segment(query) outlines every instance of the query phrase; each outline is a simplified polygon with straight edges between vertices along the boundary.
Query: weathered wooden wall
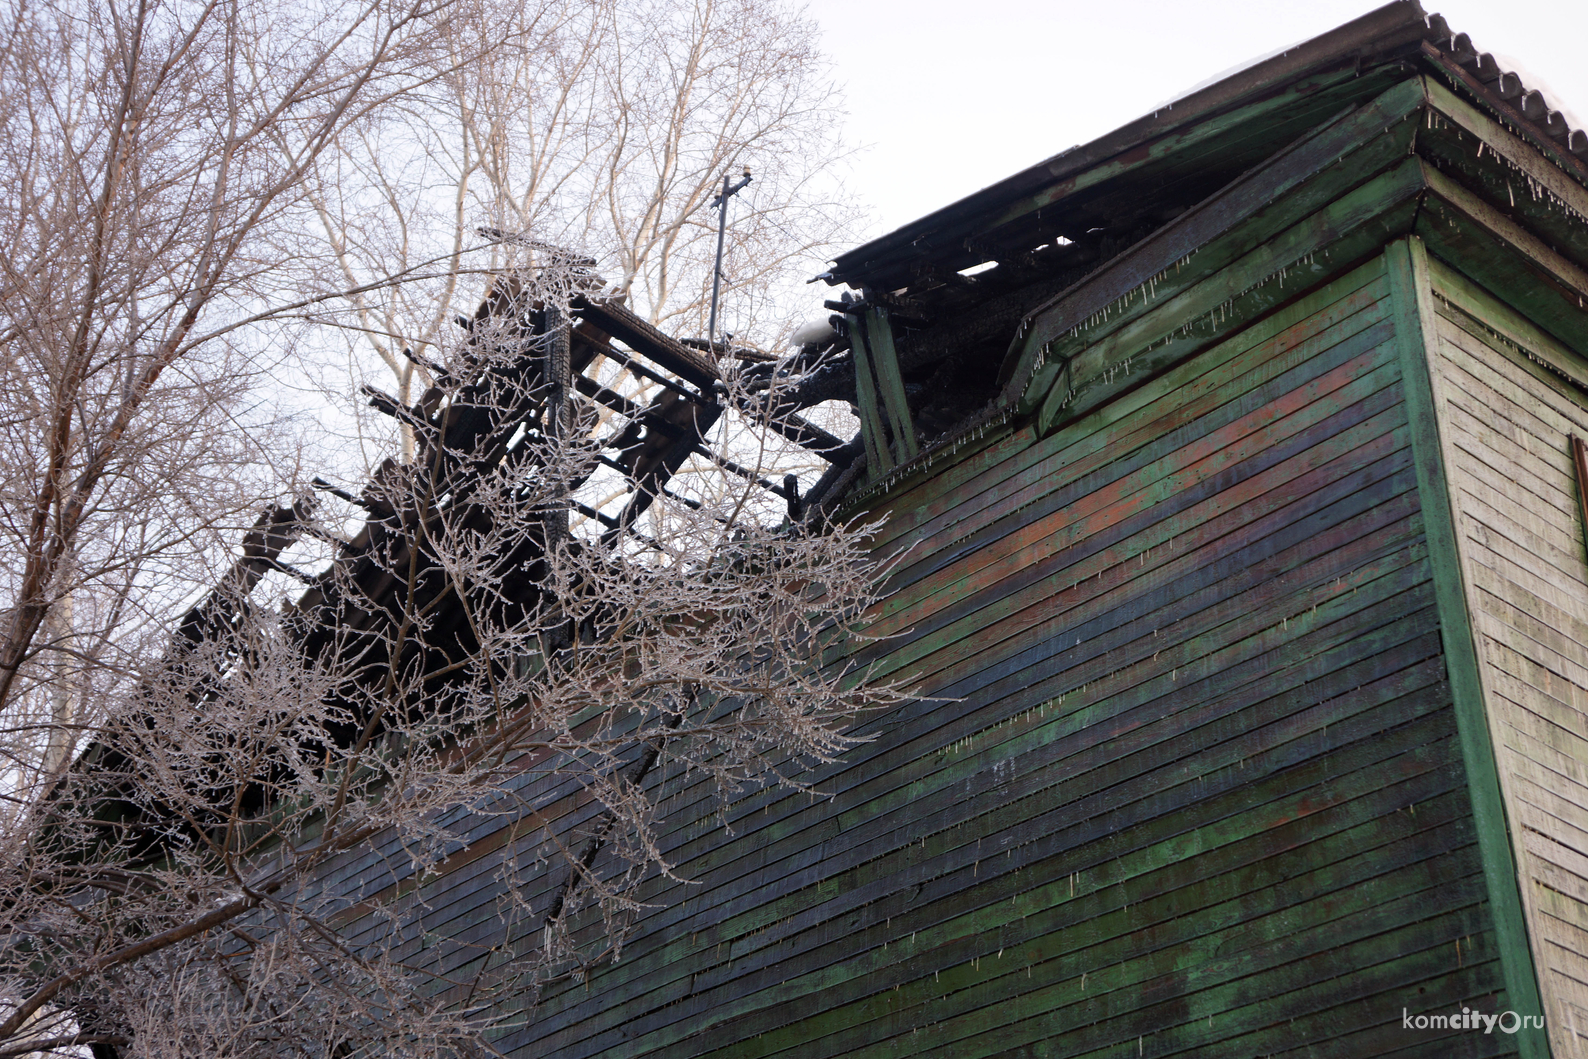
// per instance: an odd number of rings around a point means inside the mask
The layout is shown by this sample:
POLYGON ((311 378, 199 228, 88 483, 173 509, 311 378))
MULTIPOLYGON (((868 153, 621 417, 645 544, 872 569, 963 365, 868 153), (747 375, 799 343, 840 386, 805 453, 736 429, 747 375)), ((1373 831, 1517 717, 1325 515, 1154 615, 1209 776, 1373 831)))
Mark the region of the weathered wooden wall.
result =
POLYGON ((1555 1055, 1588 1055, 1588 840, 1588 556, 1569 438, 1588 434, 1588 365, 1455 273, 1436 264, 1431 270, 1436 314, 1433 364, 1442 447, 1459 534, 1461 573, 1478 642, 1483 688, 1530 935, 1555 1055))
MULTIPOLYGON (((914 545, 878 627, 899 635, 874 650, 879 666, 918 678, 936 698, 867 723, 875 738, 822 777, 826 799, 762 793, 732 808, 727 836, 692 789, 667 791, 672 849, 693 885, 649 888, 662 907, 644 916, 620 963, 547 993, 527 1027, 499 1044, 522 1056, 1246 1055, 1267 1053, 1481 1055, 1514 1052, 1517 1040, 1498 1033, 1405 1031, 1401 1014, 1507 1007, 1442 649, 1384 265, 1376 261, 1043 439, 1026 427, 994 429, 886 500, 888 542, 914 545)), ((444 908, 454 880, 433 890, 444 908)))

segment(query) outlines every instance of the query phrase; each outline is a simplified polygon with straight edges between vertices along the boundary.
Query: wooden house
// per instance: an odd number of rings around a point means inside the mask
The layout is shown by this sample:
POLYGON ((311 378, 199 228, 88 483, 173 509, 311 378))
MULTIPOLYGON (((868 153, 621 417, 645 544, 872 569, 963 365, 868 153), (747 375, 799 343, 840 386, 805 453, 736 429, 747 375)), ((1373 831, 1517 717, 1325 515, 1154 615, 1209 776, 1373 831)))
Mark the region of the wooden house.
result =
MULTIPOLYGON (((1584 543, 1588 362, 1588 142, 1526 84, 1411 0, 1399 0, 841 256, 825 278, 859 294, 831 302, 848 352, 812 369, 790 402, 851 395, 863 426, 852 444, 821 436, 832 469, 790 503, 814 517, 887 515, 878 548, 907 551, 857 660, 915 683, 921 697, 859 727, 869 739, 817 777, 821 797, 760 790, 718 815, 700 790, 655 774, 669 855, 688 883, 652 878, 621 960, 548 987, 498 1049, 524 1058, 914 1056, 1588 1055, 1588 552, 1584 543)), ((456 822, 461 849, 425 887, 427 936, 465 940, 486 929, 518 831, 493 816, 456 822)), ((705 389, 713 369, 698 354, 593 306, 584 317, 705 389)), ((521 900, 549 902, 556 880, 524 878, 521 900)), ((352 886, 381 852, 340 866, 352 886)))
MULTIPOLYGON (((545 993, 525 1027, 497 1044, 515 1056, 1140 1056, 1588 1054, 1588 569, 1583 526, 1588 372, 1588 141, 1524 83, 1410 0, 1400 0, 841 256, 826 278, 861 293, 832 307, 845 318, 864 452, 828 473, 807 500, 827 513, 888 515, 881 547, 909 546, 866 660, 919 682, 919 701, 862 726, 872 740, 823 773, 820 799, 763 791, 729 810, 730 834, 685 790, 665 792, 672 852, 690 885, 658 882, 620 962, 545 993)), ((483 835, 459 869, 492 846, 483 835)))

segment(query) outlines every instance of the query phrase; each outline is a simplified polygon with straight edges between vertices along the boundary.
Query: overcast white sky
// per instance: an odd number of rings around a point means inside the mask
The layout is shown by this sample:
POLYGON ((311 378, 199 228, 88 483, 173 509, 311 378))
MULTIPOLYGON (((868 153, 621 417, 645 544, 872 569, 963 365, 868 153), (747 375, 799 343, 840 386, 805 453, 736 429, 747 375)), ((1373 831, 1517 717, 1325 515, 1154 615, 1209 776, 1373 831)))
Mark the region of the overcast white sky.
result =
MULTIPOLYGON (((874 212, 866 237, 877 236, 1075 144, 1087 142, 1141 115, 1199 82, 1257 56, 1316 35, 1381 5, 1369 0, 1048 0, 807 0, 807 12, 820 23, 838 80, 846 86, 848 138, 866 147, 851 162, 850 184, 874 212)), ((1456 32, 1468 32, 1477 48, 1515 59, 1526 82, 1588 122, 1588 0, 1423 0, 1425 9, 1442 13, 1456 32)))

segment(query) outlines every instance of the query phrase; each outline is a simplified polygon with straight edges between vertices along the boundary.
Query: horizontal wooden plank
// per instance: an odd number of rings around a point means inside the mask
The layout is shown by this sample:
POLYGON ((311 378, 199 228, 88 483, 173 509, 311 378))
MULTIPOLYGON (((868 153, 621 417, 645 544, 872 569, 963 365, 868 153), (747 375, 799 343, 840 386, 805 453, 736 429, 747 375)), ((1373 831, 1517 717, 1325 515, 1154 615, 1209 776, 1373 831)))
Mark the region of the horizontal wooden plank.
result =
MULTIPOLYGON (((1274 475, 1214 492, 1224 481, 1190 492, 1173 506, 1194 506, 1185 519, 1162 520, 1112 547, 1115 526, 1093 524, 1101 533, 1089 540, 1078 540, 1045 562, 1039 552, 1035 564, 940 612, 944 621, 928 617, 888 654, 886 671, 913 666, 924 688, 941 684, 948 678, 934 675, 968 651, 1013 650, 1020 641, 998 648, 1007 637, 1036 635, 1059 624, 1080 627, 1113 599, 1150 599, 1171 584, 1188 582, 1204 566, 1255 551, 1254 559, 1293 541, 1297 534, 1316 533, 1361 511, 1357 503, 1386 503, 1411 486, 1403 469, 1348 493, 1361 479, 1352 474, 1362 457, 1380 457, 1379 472, 1404 464, 1391 455, 1404 446, 1405 433, 1387 433, 1399 427, 1399 414, 1373 418, 1340 443, 1314 446, 1274 475), (1261 490, 1251 502, 1242 505, 1241 498, 1261 490), (1363 436, 1375 433, 1381 436, 1361 444, 1363 436), (1261 488, 1279 478, 1276 489, 1261 488), (1298 476, 1283 483, 1285 474, 1298 476)), ((1137 527, 1123 521, 1116 525, 1121 534, 1137 527)), ((1136 525, 1159 513, 1155 508, 1136 525)))
MULTIPOLYGON (((1462 372, 1456 388, 1472 393, 1483 406, 1491 404, 1522 433, 1522 439, 1544 439, 1581 428, 1582 410, 1571 394, 1579 391, 1577 386, 1562 387, 1562 372, 1553 365, 1553 360, 1576 357, 1565 350, 1547 355, 1551 347, 1543 344, 1523 346, 1484 321, 1478 321, 1459 309, 1440 303, 1443 310, 1438 316, 1439 356, 1462 372)), ((1559 446, 1547 446, 1548 451, 1558 450, 1559 446)))
POLYGON ((1562 924, 1562 929, 1569 929, 1577 933, 1583 941, 1588 941, 1588 903, 1563 893, 1535 883, 1531 888, 1532 899, 1543 913, 1562 924))
MULTIPOLYGON (((915 878, 938 878, 943 870, 934 860, 928 859, 921 865, 921 869, 928 873, 923 876, 916 874, 915 878)), ((853 888, 847 884, 837 889, 830 899, 838 902, 839 895, 853 892, 853 888)), ((926 842, 928 854, 934 849, 940 847, 941 842, 929 838, 926 842)), ((968 872, 970 868, 968 856, 965 861, 961 862, 965 866, 959 870, 968 872)), ((836 916, 841 913, 842 907, 832 910, 829 915, 836 916)), ((702 936, 702 942, 710 940, 708 936, 702 936)), ((863 901, 867 895, 861 892, 860 896, 863 901)), ((963 842, 963 838, 955 838, 955 842, 963 842)), ((879 891, 878 896, 887 891, 879 891)), ((909 879, 905 879, 906 885, 909 879)))
MULTIPOLYGON (((1483 487, 1482 479, 1492 473, 1485 470, 1482 475, 1472 474, 1459 481, 1461 529, 1477 550, 1502 553, 1508 561, 1525 569, 1533 578, 1557 582, 1571 592, 1575 584, 1583 584, 1583 591, 1588 592, 1588 585, 1579 580, 1583 569, 1562 546, 1562 540, 1550 538, 1551 527, 1542 525, 1515 505, 1503 502, 1493 491, 1483 487), (1480 488, 1465 488, 1473 478, 1479 479, 1480 488)), ((1492 569, 1496 563, 1485 562, 1492 569)))
POLYGON ((1536 859, 1578 880, 1577 892, 1588 894, 1588 856, 1555 841, 1548 835, 1529 829, 1523 829, 1521 833, 1522 846, 1530 856, 1524 863, 1524 872, 1531 874, 1536 859))
MULTIPOLYGON (((1064 1039, 1076 1056, 1120 1054, 1151 1035, 1158 1054, 1174 1054, 1199 1047, 1240 1048, 1246 1044, 1232 1031, 1241 1026, 1255 1029, 1332 1008, 1347 1000, 1389 992, 1398 981, 1428 976, 1432 971, 1452 971, 1454 939, 1481 932, 1482 913, 1470 908, 1458 913, 1429 919, 1387 937, 1341 947, 1332 957, 1298 965, 1288 979, 1275 975, 1275 981, 1292 987, 1284 996, 1259 1001, 1244 995, 1240 983, 1194 991, 1183 1000, 1167 1000, 1127 1013, 1103 999, 1067 1004, 1064 1039), (1327 968, 1355 965, 1357 973, 1335 979, 1327 968), (1205 1018, 1213 1014, 1216 1024, 1209 1028, 1205 1018)), ((1013 1050, 1038 1043, 1051 1035, 1038 1001, 1028 1021, 980 1036, 967 1046, 938 1050, 935 1038, 937 1027, 914 1043, 917 1055, 983 1055, 1022 1054, 1013 1050)))
MULTIPOLYGON (((1508 716, 1513 714, 1530 718, 1528 728, 1535 736, 1565 752, 1567 747, 1579 745, 1583 740, 1580 730, 1585 726, 1582 715, 1563 707, 1558 700, 1519 683, 1506 670, 1502 660, 1516 661, 1517 657, 1513 652, 1496 649, 1491 655, 1495 709, 1505 709, 1508 716)), ((1516 670, 1524 667, 1512 665, 1516 670)))
POLYGON ((1372 328, 1383 319, 1375 303, 1352 314, 1314 338, 1286 332, 1273 342, 1257 346, 1228 365, 1241 373, 1226 380, 1224 371, 1208 372, 1197 382, 1222 382, 1212 393, 1186 395, 1188 414, 1182 415, 1179 401, 1155 402, 1150 415, 1139 416, 1134 429, 1114 443, 1114 436, 1125 432, 1106 430, 1089 421, 1033 447, 1032 452, 1046 454, 1043 459, 1002 482, 999 496, 963 513, 942 534, 912 538, 923 559, 906 566, 890 585, 894 590, 936 568, 987 529, 998 533, 997 523, 1051 495, 1050 510, 1073 496, 1084 496, 1139 469, 1160 455, 1149 447, 1157 442, 1183 448, 1218 430, 1237 430, 1230 425, 1253 411, 1246 394, 1268 392, 1276 396, 1373 347, 1385 336, 1372 328), (1312 356, 1337 350, 1336 359, 1309 365, 1312 356), (1110 441, 1105 445, 1092 444, 1100 433, 1110 441), (1286 376, 1296 381, 1286 387, 1286 376))
MULTIPOLYGON (((1101 894, 1110 899, 1132 904, 1130 889, 1121 889, 1121 883, 1148 869, 1163 868, 1173 876, 1184 871, 1183 865, 1197 863, 1199 856, 1219 850, 1224 842, 1246 839, 1245 819, 1252 813, 1282 829, 1292 829, 1300 818, 1261 804, 1232 817, 1219 817, 1220 801, 1238 797, 1243 804, 1251 800, 1256 792, 1240 787, 1223 799, 1213 799, 1201 809, 1218 822, 1216 829, 1192 831, 1143 848, 1103 858, 1091 855, 1097 862, 1076 872, 1078 890, 1084 894, 1101 894)), ((1349 796, 1348 792, 1377 788, 1392 774, 1400 770, 1379 768, 1377 778, 1364 773, 1339 776, 1328 781, 1336 789, 1335 797, 1321 799, 1316 791, 1289 804, 1317 807, 1302 816, 1323 811, 1328 804, 1346 804, 1335 799, 1349 796)), ((1051 900, 1039 892, 1007 904, 1000 902, 991 907, 1002 916, 1012 918, 1030 910, 1033 898, 1043 906, 1051 900)), ((702 1015, 716 1019, 730 1017, 739 1004, 703 1006, 702 1015)), ((1413 751, 1399 759, 1415 771, 1435 763, 1425 758, 1425 751, 1413 751)), ((771 996, 791 999, 806 992, 809 986, 796 982, 793 986, 775 987, 771 996)), ((1133 844, 1130 832, 1115 832, 1107 845, 1128 847, 1133 844)), ((1364 754, 1383 750, 1379 740, 1356 744, 1364 754)), ((1302 772, 1315 772, 1322 777, 1321 762, 1315 760, 1301 767, 1302 772)), ((1062 876, 1047 885, 1049 893, 1066 885, 1062 876)), ((1407 738, 1421 741, 1421 737, 1406 731, 1407 738)), ((1441 781, 1439 789, 1451 789, 1447 781, 1441 781)), ((1371 800, 1362 805, 1365 812, 1374 804, 1371 800)), ((1436 721, 1448 728, 1448 719, 1436 721)), ((1270 786, 1280 778, 1269 779, 1270 786)))
MULTIPOLYGON (((894 580, 887 604, 877 612, 885 628, 887 616, 909 609, 934 589, 948 591, 955 582, 927 575, 943 571, 945 558, 961 568, 965 577, 1023 548, 1042 543, 1044 521, 1067 508, 1072 498, 1100 500, 1101 486, 1119 487, 1120 480, 1133 470, 1138 480, 1166 474, 1174 465, 1171 456, 1181 464, 1197 458, 1198 450, 1187 447, 1245 412, 1250 421, 1263 394, 1277 399, 1330 369, 1369 354, 1387 338, 1387 329, 1374 327, 1366 314, 1358 314, 1347 321, 1363 325, 1365 332, 1329 333, 1302 362, 1266 381, 1254 367, 1218 396, 1219 401, 1194 421, 1199 433, 1193 435, 1176 416, 1165 416, 1137 435, 1090 458, 1077 460, 1067 450, 1058 454, 1068 458, 1045 461, 1033 468, 1033 474, 1015 479, 1022 487, 988 511, 1031 512, 1018 522, 1002 516, 986 535, 968 534, 975 522, 960 523, 951 547, 933 550, 934 561, 914 564, 894 580), (961 542, 977 542, 973 548, 959 547, 961 542)), ((1263 364, 1278 369, 1288 357, 1271 355, 1263 364)), ((1201 441, 1203 453, 1220 442, 1210 439, 1201 441)), ((923 553, 937 542, 921 541, 923 553)))
POLYGON ((1576 841, 1570 835, 1588 835, 1588 814, 1576 801, 1540 784, 1532 777, 1519 775, 1514 777, 1518 801, 1524 806, 1549 819, 1559 821, 1568 830, 1554 832, 1556 838, 1582 851, 1588 852, 1588 841, 1576 841))
POLYGON ((1038 412, 1039 428, 1046 430, 1087 413, 1129 386, 1123 376, 1138 372, 1149 376, 1270 312, 1291 298, 1284 289, 1285 278, 1294 270, 1291 282, 1304 288, 1327 277, 1328 268, 1315 260, 1321 252, 1326 260, 1355 260, 1409 229, 1417 214, 1414 203, 1424 183, 1421 164, 1410 158, 1250 252, 1243 260, 1191 289, 1169 298, 1151 312, 1099 341, 1075 350, 1062 382, 1055 382, 1038 412))
POLYGON ((1474 563, 1474 588, 1483 595, 1477 597, 1482 607, 1481 629, 1488 635, 1492 624, 1496 633, 1502 626, 1522 633, 1531 646, 1530 657, 1541 666, 1562 674, 1579 686, 1588 687, 1588 679, 1577 680, 1579 674, 1588 676, 1588 622, 1568 610, 1554 607, 1547 601, 1506 578, 1496 576, 1490 568, 1474 563))
POLYGON ((997 450, 981 450, 960 463, 953 463, 911 493, 889 499, 882 510, 890 516, 879 544, 905 537, 921 542, 923 553, 935 552, 935 535, 950 525, 976 519, 987 503, 989 492, 996 489, 1006 496, 1009 477, 1027 471, 1032 462, 1063 452, 1055 466, 1066 466, 1113 451, 1114 425, 1125 422, 1131 432, 1146 429, 1166 416, 1178 416, 1180 407, 1204 400, 1207 393, 1273 357, 1275 349, 1283 351, 1368 309, 1387 295, 1383 264, 1376 258, 1252 327, 1239 332, 1204 354, 1192 358, 1085 417, 1062 437, 1035 441, 1032 427, 1024 426, 997 450))
MULTIPOLYGON (((857 755, 867 755, 872 752, 871 748, 861 748, 857 750, 857 755)), ((951 728, 946 734, 950 741, 956 736, 954 732, 951 728)), ((879 748, 882 744, 878 744, 879 748)), ((998 723, 996 722, 988 722, 991 723, 998 723)))
MULTIPOLYGON (((894 991, 874 994, 861 1009, 827 1021, 844 1025, 829 1046, 855 1056, 909 1055, 922 1044, 914 1028, 938 1023, 930 1043, 939 1047, 963 1043, 964 1054, 976 1054, 968 1038, 1020 1020, 1025 1011, 1045 1009, 1046 1018, 1064 1022, 1087 1017, 1073 1006, 1090 1001, 1106 1002, 1117 1011, 1126 1004, 1145 1006, 1171 993, 1186 997, 1192 1005, 1191 1019, 1224 1014, 1197 993, 1293 961, 1383 929, 1384 921, 1398 919, 1396 902, 1429 898, 1422 911, 1429 915, 1472 904, 1478 887, 1475 876, 1429 875, 1420 865, 1408 872, 1365 877, 1348 890, 1320 892, 1312 899, 1261 917, 1250 914, 1236 929, 1215 929, 1175 946, 1177 931, 1164 932, 1151 922, 1111 940, 1051 956, 1042 937, 1006 954, 991 951, 956 963, 948 972, 894 991)), ((1195 930, 1217 923, 1182 916, 1165 925, 1195 930)), ((756 1055, 791 1055, 763 1039, 754 1042, 756 1055)))
MULTIPOLYGON (((1121 954, 1159 952, 1178 943, 1204 942, 1201 961, 1266 948, 1274 939, 1317 920, 1303 912, 1310 900, 1339 900, 1349 888, 1390 885, 1384 875, 1399 869, 1416 874, 1428 886, 1447 886, 1469 875, 1474 866, 1456 794, 1424 804, 1431 841, 1444 841, 1454 854, 1425 862, 1426 853, 1405 844, 1362 850, 1355 842, 1381 840, 1387 836, 1366 824, 1305 847, 1307 870, 1297 877, 1277 878, 1278 864, 1263 859, 1233 875, 1208 877, 1200 886, 1228 896, 1221 903, 1197 910, 1193 892, 1172 891, 1089 915, 1087 908, 1071 909, 1064 917, 1072 926, 1050 934, 1056 911, 1032 912, 1008 923, 1019 928, 1019 944, 1006 931, 967 936, 968 947, 944 954, 939 943, 913 936, 905 960, 854 1010, 893 1014, 908 1003, 932 1003, 939 994, 971 989, 969 1008, 1077 978, 1081 972, 1121 962, 1121 954), (1016 960, 989 973, 971 962, 992 957, 1009 941, 1016 960), (1357 851, 1334 867, 1326 867, 1335 849, 1357 851), (926 978, 920 972, 930 966, 953 967, 926 978)), ((1108 991, 1107 983, 1099 982, 1092 995, 1108 991)), ((847 1036, 844 1043, 853 1048, 861 1038, 847 1036)), ((1086 896, 1076 896, 1063 903, 1087 902, 1086 896)), ((884 975, 886 965, 879 965, 871 973, 884 975)))
MULTIPOLYGON (((909 701, 856 725, 871 740, 815 773, 821 797, 767 790, 719 807, 706 779, 660 768, 645 781, 663 808, 658 838, 688 884, 651 875, 631 893, 647 905, 619 963, 597 966, 585 981, 549 983, 527 1021, 495 1044, 511 1055, 957 1055, 1109 1052, 1155 1042, 1165 1054, 1244 1054, 1250 1045, 1280 1051, 1279 1025, 1321 1026, 1369 996, 1415 996, 1432 981, 1449 996, 1494 996, 1501 979, 1488 935, 1485 890, 1445 668, 1381 266, 1309 296, 1041 439, 1006 423, 881 501, 903 516, 884 535, 917 542, 876 618, 890 640, 833 654, 923 676, 941 698, 909 701)), ((538 945, 538 913, 559 877, 533 861, 543 837, 528 824, 469 827, 446 874, 425 886, 422 928, 372 938, 430 970, 470 975, 538 945)), ((1494 561, 1491 594, 1549 629, 1574 628, 1544 574, 1494 561)), ((542 792, 529 777, 500 803, 551 795, 559 834, 587 823, 597 807, 562 787, 542 792)), ((1553 820, 1558 785, 1531 790, 1528 820, 1553 820)), ((1539 725, 1570 707, 1571 695, 1540 704, 1539 725)), ((1384 1019, 1354 1028, 1365 1041, 1392 1028, 1384 1019)), ((586 912, 573 923, 593 943, 599 924, 586 912)))
POLYGON ((1566 440, 1588 425, 1580 376, 1571 378, 1574 357, 1457 276, 1439 270, 1434 281, 1457 300, 1440 308, 1438 372, 1445 403, 1441 413, 1453 443, 1452 480, 1466 552, 1467 589, 1485 670, 1491 728, 1494 732, 1532 951, 1553 1042, 1558 1049, 1563 1039, 1561 1022, 1578 973, 1588 965, 1588 945, 1545 911, 1553 894, 1588 900, 1588 857, 1572 845, 1588 838, 1571 820, 1588 821, 1588 717, 1575 705, 1588 687, 1588 588, 1578 483, 1566 440))

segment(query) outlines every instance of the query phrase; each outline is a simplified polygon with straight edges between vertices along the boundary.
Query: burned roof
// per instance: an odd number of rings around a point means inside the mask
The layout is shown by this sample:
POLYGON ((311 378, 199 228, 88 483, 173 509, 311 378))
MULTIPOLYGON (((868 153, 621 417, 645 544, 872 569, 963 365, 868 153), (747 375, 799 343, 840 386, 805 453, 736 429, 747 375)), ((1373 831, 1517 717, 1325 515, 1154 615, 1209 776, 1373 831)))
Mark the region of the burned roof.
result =
MULTIPOLYGON (((891 290, 918 284, 921 275, 940 275, 1043 249, 1042 244, 1028 245, 1031 226, 1073 239, 1093 217, 1083 209, 1072 218, 1063 206, 1112 174, 1151 160, 1157 147, 1189 126, 1219 115, 1230 115, 1288 93, 1303 99, 1336 82, 1341 75, 1358 78, 1374 69, 1430 58, 1452 72, 1496 115, 1520 130, 1578 180, 1588 185, 1588 133, 1574 128, 1516 73, 1503 70, 1493 55, 1477 50, 1466 33, 1454 33, 1440 14, 1426 14, 1417 0, 1398 0, 1190 93, 1087 144, 1075 146, 838 257, 824 277, 828 283, 891 290)), ((1292 122, 1311 115, 1291 113, 1292 122)))
MULTIPOLYGON (((864 456, 811 491, 827 507, 858 501, 931 464, 936 453, 991 420, 1030 413, 1060 362, 1074 386, 1086 331, 1094 341, 1116 326, 1128 304, 1207 277, 1211 257, 1182 273, 1182 258, 1246 225, 1278 224, 1297 188, 1311 181, 1311 195, 1344 195, 1377 180, 1394 209, 1341 245, 1330 268, 1345 267, 1351 254, 1373 255, 1390 239, 1413 233, 1434 244, 1449 237, 1428 227, 1454 196, 1526 230, 1518 239, 1557 243, 1570 268, 1588 267, 1588 235, 1573 222, 1588 177, 1588 137, 1523 81, 1413 0, 1397 0, 1350 23, 1230 74, 1086 145, 1075 147, 839 257, 823 279, 859 290, 861 298, 828 303, 843 334, 838 349, 856 346, 853 366, 835 362, 825 371, 848 371, 868 445, 864 456), (1566 205, 1554 220, 1544 199, 1566 205), (1504 142, 1506 158, 1483 152, 1504 142), (1511 186, 1533 188, 1534 204, 1511 186), (1322 176, 1342 162, 1346 173, 1322 176)), ((1223 306, 1214 304, 1214 319, 1199 336, 1166 337, 1151 358, 1096 369, 1119 385, 1116 375, 1158 370, 1217 332, 1223 306)), ((1282 299, 1263 293, 1266 313, 1301 292, 1281 280, 1298 262, 1287 258, 1274 266, 1282 299)), ((1540 288, 1561 286, 1548 266, 1528 280, 1540 288)), ((1322 231, 1313 242, 1322 249, 1340 234, 1322 231)), ((1038 418, 1044 431, 1056 422, 1051 407, 1038 418)), ((1318 208, 1315 204, 1283 223, 1294 224, 1318 208)), ((1557 329, 1576 327, 1562 315, 1557 329)))

